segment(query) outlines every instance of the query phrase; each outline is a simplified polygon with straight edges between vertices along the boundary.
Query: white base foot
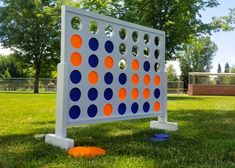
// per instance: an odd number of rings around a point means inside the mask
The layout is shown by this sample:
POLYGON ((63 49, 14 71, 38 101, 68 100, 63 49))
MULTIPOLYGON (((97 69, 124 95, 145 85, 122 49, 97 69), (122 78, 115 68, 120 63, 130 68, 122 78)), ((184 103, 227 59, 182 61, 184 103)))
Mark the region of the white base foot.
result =
POLYGON ((170 122, 166 122, 154 121, 150 121, 150 128, 162 129, 167 130, 174 131, 178 130, 178 126, 177 123, 170 122))
POLYGON ((71 148, 74 147, 74 141, 73 139, 65 138, 60 137, 55 135, 56 134, 47 134, 45 137, 45 142, 49 144, 51 144, 55 146, 57 146, 61 148, 66 149, 66 150, 71 148))

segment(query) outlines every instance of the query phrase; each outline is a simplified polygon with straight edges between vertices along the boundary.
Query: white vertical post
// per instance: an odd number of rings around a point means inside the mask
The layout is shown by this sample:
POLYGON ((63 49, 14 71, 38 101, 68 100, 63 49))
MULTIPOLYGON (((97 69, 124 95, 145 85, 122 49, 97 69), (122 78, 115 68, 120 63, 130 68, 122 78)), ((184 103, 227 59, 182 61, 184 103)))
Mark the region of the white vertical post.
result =
POLYGON ((158 121, 161 122, 167 122, 167 116, 168 118, 167 111, 167 77, 166 72, 163 72, 161 76, 161 83, 163 84, 162 89, 161 91, 163 96, 162 97, 161 107, 163 114, 158 116, 158 121))
MULTIPOLYGON (((161 83, 162 87, 161 94, 162 98, 161 96, 161 110, 162 114, 158 115, 158 121, 150 121, 150 128, 162 129, 167 130, 175 131, 179 128, 178 127, 177 123, 169 122, 167 120, 168 116, 167 111, 167 76, 165 70, 165 65, 164 68, 161 70, 164 72, 161 72, 161 83)), ((165 51, 165 38, 164 41, 161 43, 164 44, 164 50, 162 51, 165 51)), ((165 56, 163 52, 163 56, 165 59, 165 56)))
POLYGON ((61 63, 58 64, 57 71, 57 83, 56 110, 56 125, 55 134, 60 137, 65 138, 66 136, 66 117, 67 103, 68 95, 66 95, 68 92, 68 83, 67 85, 68 79, 67 75, 68 71, 68 68, 67 64, 63 63, 65 62, 66 46, 65 40, 66 36, 66 30, 65 25, 66 21, 65 6, 62 6, 61 13, 62 13, 61 20, 61 63))
POLYGON ((56 125, 55 132, 56 136, 60 137, 65 138, 67 133, 67 128, 66 123, 67 117, 66 113, 68 108, 67 109, 68 94, 67 96, 68 90, 68 84, 65 83, 69 80, 66 78, 68 78, 66 74, 67 74, 67 65, 63 63, 59 63, 61 64, 58 64, 58 70, 57 85, 56 108, 56 125))
POLYGON ((62 6, 61 28, 61 62, 58 66, 57 86, 56 107, 56 125, 55 134, 47 134, 45 138, 45 142, 62 148, 67 149, 74 147, 74 140, 72 139, 66 138, 67 134, 67 127, 68 101, 69 97, 68 92, 69 87, 68 86, 68 80, 69 82, 68 75, 68 66, 65 62, 65 55, 66 51, 65 50, 66 46, 65 41, 66 36, 65 27, 66 18, 65 17, 65 6, 62 6))
POLYGON ((158 121, 150 121, 150 128, 162 129, 167 130, 175 131, 179 128, 178 127, 177 123, 169 122, 167 120, 168 115, 167 112, 167 81, 166 72, 164 72, 161 76, 161 82, 163 86, 162 89, 162 97, 161 108, 162 114, 158 116, 158 121))
POLYGON ((74 140, 72 139, 66 138, 67 120, 68 98, 68 75, 66 75, 67 71, 67 64, 61 63, 59 64, 58 65, 58 69, 57 88, 57 94, 56 113, 56 125, 55 134, 47 134, 45 138, 45 142, 53 145, 58 146, 62 148, 67 149, 74 147, 74 140))

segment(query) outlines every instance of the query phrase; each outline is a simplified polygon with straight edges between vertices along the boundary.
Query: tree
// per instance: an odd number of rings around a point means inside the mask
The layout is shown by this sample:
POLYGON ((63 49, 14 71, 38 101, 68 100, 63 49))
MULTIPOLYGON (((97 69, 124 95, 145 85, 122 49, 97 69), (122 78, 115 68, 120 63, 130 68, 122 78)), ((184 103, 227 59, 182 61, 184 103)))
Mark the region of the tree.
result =
MULTIPOLYGON (((215 81, 216 81, 217 86, 218 85, 221 85, 223 83, 224 77, 222 76, 218 76, 215 81)), ((221 67, 221 66, 219 63, 218 66, 217 73, 221 73, 222 72, 221 67)))
POLYGON ((127 21, 162 30, 166 32, 166 59, 170 60, 175 58, 175 52, 183 49, 182 46, 183 43, 188 43, 192 37, 197 37, 203 35, 211 35, 212 32, 216 32, 221 30, 226 31, 230 31, 234 29, 231 25, 235 23, 235 9, 230 9, 228 16, 213 17, 211 23, 203 23, 201 19, 200 11, 204 10, 207 8, 213 8, 218 6, 219 4, 217 0, 180 0, 176 1, 162 0, 98 0, 81 0, 80 3, 81 8, 121 19, 127 21))
POLYGON ((181 78, 184 82, 184 87, 187 88, 188 82, 188 72, 209 72, 212 66, 211 67, 212 60, 217 50, 217 48, 216 44, 211 41, 209 37, 201 37, 199 38, 193 38, 189 44, 184 44, 183 47, 184 50, 177 53, 178 58, 180 62, 181 74, 181 78))
POLYGON ((230 71, 232 72, 230 73, 235 73, 235 66, 232 66, 230 71))
POLYGON ((182 44, 189 42, 192 37, 199 36, 203 34, 210 34, 213 30, 217 31, 221 30, 232 30, 230 24, 234 23, 234 12, 232 9, 229 16, 217 18, 213 18, 213 22, 205 24, 201 21, 199 12, 204 9, 219 6, 217 0, 180 0, 176 1, 162 0, 120 0, 75 0, 65 0, 2 0, 4 6, 0 8, 0 39, 4 46, 10 48, 15 51, 25 64, 34 68, 35 72, 35 83, 34 92, 38 94, 38 82, 39 78, 48 65, 54 68, 59 58, 60 22, 60 7, 64 2, 72 6, 80 7, 89 11, 93 11, 143 25, 154 28, 164 30, 166 33, 166 57, 168 60, 175 57, 175 52, 182 49, 182 44))
POLYGON ((228 61, 225 65, 225 70, 224 71, 225 73, 229 73, 230 71, 230 67, 228 63, 228 61))
POLYGON ((6 56, 0 56, 0 77, 5 78, 16 77, 14 78, 23 77, 30 77, 30 70, 24 67, 22 63, 18 61, 17 57, 13 54, 6 56))
MULTIPOLYGON (((78 0, 77 6, 80 6, 82 9, 95 12, 98 13, 111 16, 114 17, 119 17, 118 12, 122 10, 122 0, 121 1, 119 0, 80 0, 79 2, 78 0)), ((73 4, 73 6, 76 6, 76 4, 73 4)))
POLYGON ((124 20, 136 23, 153 28, 162 30, 166 32, 166 59, 170 60, 175 58, 175 52, 183 49, 182 46, 183 43, 189 43, 192 37, 197 37, 203 35, 210 35, 214 31, 224 30, 225 31, 233 30, 231 24, 235 23, 234 16, 235 10, 231 10, 228 16, 225 16, 216 18, 214 17, 211 23, 202 23, 200 12, 208 8, 213 8, 218 6, 219 4, 217 0, 179 0, 175 1, 165 0, 123 0, 123 3, 116 3, 118 7, 116 11, 116 16, 124 20))
POLYGON ((169 81, 178 81, 178 78, 175 70, 173 66, 173 64, 169 64, 171 65, 168 65, 166 69, 167 75, 168 82, 169 81))
POLYGON ((218 64, 217 73, 221 73, 221 66, 222 65, 218 64))
MULTIPOLYGON (((235 77, 233 76, 227 76, 225 77, 224 78, 224 83, 227 85, 235 85, 235 77)), ((230 73, 235 73, 235 66, 232 66, 230 70, 230 73)))
POLYGON ((34 93, 39 93, 39 78, 43 69, 46 67, 54 65, 55 66, 58 61, 59 57, 60 31, 59 19, 60 17, 60 7, 55 0, 39 0, 35 1, 29 0, 3 0, 4 6, 0 8, 0 38, 2 43, 4 47, 11 48, 20 59, 29 67, 33 67, 35 71, 34 93))

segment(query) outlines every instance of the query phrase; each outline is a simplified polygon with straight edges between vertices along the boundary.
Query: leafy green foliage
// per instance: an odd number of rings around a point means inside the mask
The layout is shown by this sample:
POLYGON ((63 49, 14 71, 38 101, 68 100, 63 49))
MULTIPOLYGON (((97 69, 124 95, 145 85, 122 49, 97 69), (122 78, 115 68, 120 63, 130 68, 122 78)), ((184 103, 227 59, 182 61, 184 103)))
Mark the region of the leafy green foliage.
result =
POLYGON ((166 59, 170 60, 175 58, 175 52, 183 49, 181 44, 190 42, 191 38, 196 36, 205 35, 210 35, 214 31, 230 31, 234 29, 231 25, 235 23, 235 19, 234 10, 232 8, 228 16, 214 17, 210 23, 203 23, 201 19, 200 11, 204 10, 207 8, 213 8, 218 6, 219 4, 217 0, 180 0, 176 1, 162 0, 120 0, 81 0, 83 1, 78 1, 81 8, 90 11, 107 15, 121 19, 127 21, 162 30, 166 32, 166 59))
POLYGON ((225 71, 225 73, 229 73, 230 71, 230 67, 228 63, 228 61, 225 65, 224 73, 225 71))
POLYGON ((121 59, 119 62, 119 68, 122 70, 124 70, 127 66, 126 60, 125 59, 121 59))
POLYGON ((92 11, 98 13, 111 16, 114 17, 120 17, 119 12, 121 12, 122 8, 122 4, 123 2, 119 0, 81 0, 80 3, 81 8, 88 11, 92 11))
POLYGON ((232 66, 230 70, 231 73, 235 73, 235 66, 232 66))
MULTIPOLYGON (((227 76, 229 77, 224 77, 224 83, 227 85, 235 85, 235 76, 227 76)), ((230 70, 230 73, 235 73, 235 66, 232 66, 230 70)), ((227 73, 229 72, 224 72, 227 73)))
POLYGON ((210 23, 203 23, 201 19, 200 11, 209 8, 217 7, 219 4, 217 0, 179 0, 175 1, 163 0, 123 0, 122 4, 119 3, 118 13, 117 17, 124 20, 136 23, 157 29, 162 30, 166 32, 166 59, 169 60, 175 58, 175 51, 182 49, 182 44, 190 42, 191 38, 197 36, 204 34, 209 35, 212 31, 225 30, 231 30, 233 29, 231 25, 234 21, 234 16, 231 12, 229 16, 216 18, 210 23))
POLYGON ((169 81, 178 81, 178 78, 175 70, 173 64, 169 64, 171 65, 168 65, 166 69, 167 75, 168 82, 169 81))
POLYGON ((7 56, 0 56, 0 77, 6 78, 15 77, 29 77, 33 74, 32 73, 29 68, 24 68, 23 64, 20 62, 14 54, 7 56))
POLYGON ((222 65, 218 64, 217 73, 221 73, 221 66, 222 65))
POLYGON ((177 53, 179 61, 180 61, 181 74, 181 78, 184 82, 184 87, 187 88, 188 82, 188 72, 209 72, 212 66, 211 67, 212 60, 217 50, 217 48, 216 44, 211 41, 209 37, 201 37, 197 39, 193 38, 190 43, 186 44, 183 45, 183 51, 177 53))
POLYGON ((35 85, 34 92, 38 94, 38 82, 41 75, 42 71, 49 66, 55 66, 59 59, 60 29, 59 19, 60 17, 60 6, 53 0, 39 0, 35 1, 29 0, 3 0, 4 6, 0 10, 0 37, 1 41, 5 47, 8 47, 15 51, 16 54, 20 57, 24 64, 34 68, 35 72, 35 85))
POLYGON ((4 7, 1 7, 0 12, 0 39, 5 47, 10 47, 20 57, 25 64, 33 68, 35 72, 35 88, 34 92, 38 93, 38 78, 44 76, 48 76, 50 75, 44 72, 54 71, 59 59, 60 23, 60 10, 61 4, 64 4, 107 15, 154 28, 166 31, 166 58, 171 59, 175 58, 175 52, 182 49, 182 44, 190 42, 190 38, 204 34, 210 34, 213 30, 218 31, 222 29, 227 31, 233 29, 230 25, 234 23, 234 10, 230 9, 230 15, 217 18, 213 18, 213 22, 205 24, 201 21, 199 12, 207 8, 212 8, 219 5, 217 0, 189 0, 179 0, 175 1, 163 0, 140 0, 136 1, 132 0, 83 0, 79 1, 69 0, 12 0, 2 0, 4 7))
POLYGON ((211 24, 212 27, 215 32, 217 32, 221 30, 221 29, 225 31, 230 31, 234 30, 234 27, 230 26, 233 25, 235 22, 235 8, 233 9, 229 9, 229 14, 227 16, 215 17, 211 18, 213 19, 213 22, 211 24))

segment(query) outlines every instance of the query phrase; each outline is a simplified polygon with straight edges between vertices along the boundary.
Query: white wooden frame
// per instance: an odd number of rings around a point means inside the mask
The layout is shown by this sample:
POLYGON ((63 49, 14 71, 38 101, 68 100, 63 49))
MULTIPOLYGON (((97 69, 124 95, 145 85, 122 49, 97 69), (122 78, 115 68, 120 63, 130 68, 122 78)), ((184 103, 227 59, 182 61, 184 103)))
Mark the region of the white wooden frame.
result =
MULTIPOLYGON (((55 134, 46 134, 46 143, 55 145, 65 149, 69 149, 75 145, 73 139, 66 138, 67 134, 67 127, 80 124, 102 122, 106 122, 118 120, 124 120, 141 118, 152 117, 158 117, 158 121, 150 121, 150 127, 153 128, 172 130, 177 131, 178 127, 176 123, 167 122, 167 82, 165 70, 165 32, 130 23, 97 14, 66 6, 62 6, 61 37, 61 61, 58 65, 57 93, 56 116, 56 125, 55 134), (81 17, 83 29, 79 33, 84 39, 83 46, 80 50, 81 53, 87 53, 87 56, 91 54, 87 45, 89 38, 94 37, 99 38, 100 43, 103 44, 110 38, 114 45, 118 47, 122 40, 117 38, 117 34, 116 34, 115 38, 89 34, 88 29, 88 24, 91 19, 96 21, 100 25, 99 32, 100 34, 104 33, 104 28, 107 24, 112 25, 114 33, 123 27, 127 30, 127 35, 134 31, 138 31, 140 38, 146 33, 149 34, 151 45, 149 45, 150 53, 149 61, 152 67, 156 61, 153 55, 153 51, 157 48, 160 52, 160 58, 156 60, 160 65, 159 73, 152 70, 146 73, 152 77, 158 74, 161 78, 161 83, 159 87, 161 94, 160 98, 158 100, 162 106, 159 113, 153 112, 153 106, 149 113, 139 113, 134 115, 129 112, 123 116, 114 113, 112 117, 105 117, 100 114, 98 114, 96 118, 91 119, 85 116, 84 112, 80 115, 82 115, 81 119, 73 120, 68 117, 68 109, 74 102, 69 101, 69 93, 71 88, 76 87, 68 81, 71 70, 76 69, 70 65, 68 57, 74 50, 69 43, 71 35, 78 32, 74 31, 71 26, 71 19, 75 16, 81 17), (153 45, 155 36, 158 36, 161 44, 157 47, 153 45)), ((126 39, 127 51, 131 55, 131 47, 135 44, 130 37, 126 39)), ((80 104, 82 111, 87 105, 87 101, 85 97, 82 97, 80 104)), ((79 86, 83 92, 88 91, 86 80, 79 86)), ((88 69, 86 64, 81 66, 81 71, 86 77, 88 69)), ((105 102, 101 99, 95 102, 100 110, 105 102)), ((112 72, 114 76, 117 76, 120 70, 117 65, 112 72)), ((101 82, 96 88, 102 93, 104 85, 101 82)), ((125 72, 127 76, 133 74, 130 68, 126 68, 125 72)), ((125 57, 126 61, 130 62, 135 58, 132 56, 125 57)), ((146 58, 138 56, 138 60, 142 64, 146 58)), ((97 72, 103 73, 104 69, 102 66, 97 68, 97 72)), ((133 101, 128 97, 126 101, 128 107, 133 101)), ((111 101, 114 107, 117 107, 118 103, 115 99, 111 101)), ((111 86, 111 87, 115 88, 119 87, 115 80, 111 86)), ((146 86, 140 83, 137 87, 140 90, 146 86)), ((145 45, 143 41, 138 41, 137 45, 141 46, 145 45)), ((150 86, 151 93, 156 86, 152 84, 150 86)), ((145 100, 142 98, 136 101, 141 104, 145 100)), ((122 57, 114 57, 114 61, 117 62, 122 57)), ((104 50, 101 50, 97 55, 104 55, 104 50)), ((141 71, 138 74, 142 77, 146 72, 141 71)), ((155 97, 151 96, 149 102, 155 101, 155 97)), ((118 55, 118 49, 115 49, 113 55, 118 55)), ((131 90, 131 86, 126 85, 127 90, 131 90)))

